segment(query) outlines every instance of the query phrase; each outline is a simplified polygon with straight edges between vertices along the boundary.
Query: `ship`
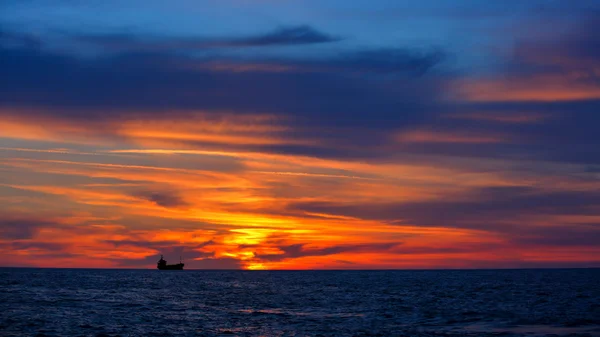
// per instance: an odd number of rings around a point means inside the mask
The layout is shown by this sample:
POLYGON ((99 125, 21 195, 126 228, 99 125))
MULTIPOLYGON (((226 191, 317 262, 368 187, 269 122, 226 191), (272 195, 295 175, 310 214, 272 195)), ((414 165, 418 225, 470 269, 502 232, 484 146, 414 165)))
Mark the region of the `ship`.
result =
POLYGON ((162 254, 161 257, 157 264, 157 268, 160 270, 183 270, 184 265, 185 264, 180 261, 180 263, 172 265, 168 265, 166 259, 165 261, 162 254))

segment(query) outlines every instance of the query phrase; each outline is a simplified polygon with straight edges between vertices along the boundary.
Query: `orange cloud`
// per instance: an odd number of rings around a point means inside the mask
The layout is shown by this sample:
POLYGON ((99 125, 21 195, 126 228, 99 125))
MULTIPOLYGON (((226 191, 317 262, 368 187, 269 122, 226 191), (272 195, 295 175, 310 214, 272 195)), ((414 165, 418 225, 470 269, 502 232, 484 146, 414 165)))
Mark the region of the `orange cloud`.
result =
POLYGON ((538 101, 545 102, 596 99, 600 98, 600 87, 594 84, 578 81, 578 77, 577 73, 572 73, 569 77, 562 74, 553 74, 524 77, 515 77, 495 79, 472 79, 461 81, 455 84, 455 91, 458 98, 470 101, 479 102, 527 101, 538 101))
POLYGON ((197 142, 254 145, 279 144, 312 144, 311 140, 303 140, 285 139, 283 132, 288 131, 287 127, 276 124, 277 120, 273 117, 260 115, 243 117, 238 116, 234 118, 221 114, 221 118, 216 120, 198 115, 189 118, 170 120, 151 120, 145 119, 125 121, 114 125, 116 129, 116 133, 134 141, 139 144, 151 144, 155 146, 159 144, 168 144, 175 141, 184 142, 192 141, 197 142))
POLYGON ((445 131, 419 130, 412 131, 408 131, 400 133, 395 136, 395 140, 402 143, 464 143, 468 144, 470 143, 474 144, 483 143, 498 143, 506 141, 503 137, 495 135, 474 134, 464 133, 457 133, 445 131))
MULTIPOLYGON (((401 268, 466 267, 489 261, 512 263, 516 261, 590 261, 590 247, 568 254, 567 248, 555 247, 546 254, 536 253, 544 245, 534 247, 512 242, 509 236, 498 232, 453 226, 452 222, 418 226, 400 215, 397 219, 375 220, 357 215, 336 214, 332 211, 304 211, 292 206, 300 202, 333 203, 348 205, 382 205, 438 201, 450 195, 456 201, 468 200, 470 190, 482 187, 540 185, 555 190, 593 191, 598 186, 576 179, 565 179, 563 174, 512 173, 511 165, 525 165, 518 162, 423 156, 414 161, 366 161, 264 153, 254 151, 206 150, 165 145, 157 149, 98 149, 88 146, 85 150, 24 148, 3 148, 1 160, 0 200, 10 200, 0 207, 6 213, 19 211, 31 215, 31 210, 57 212, 16 240, 0 234, 0 253, 11 255, 11 263, 24 265, 86 267, 155 267, 154 257, 163 252, 172 260, 181 252, 190 268, 201 268, 208 265, 251 269, 364 268, 401 268), (218 165, 237 164, 224 170, 218 165)), ((245 142, 243 137, 266 136, 251 144, 285 141, 286 127, 271 126, 272 120, 259 118, 246 124, 226 121, 220 127, 204 120, 195 126, 178 119, 166 124, 166 134, 158 122, 127 122, 118 130, 125 139, 145 141, 156 138, 159 143, 177 141, 245 142)), ((466 134, 418 130, 399 133, 394 141, 413 143, 459 143, 474 144, 504 142, 502 135, 466 134)), ((551 215, 544 217, 506 219, 507 227, 525 219, 537 227, 568 220, 563 215, 551 215)), ((546 169, 562 173, 574 167, 547 164, 546 169)), ((569 218, 569 223, 592 223, 596 218, 569 218)), ((500 118, 501 123, 524 123, 530 120, 500 118)), ((59 135, 41 134, 40 139, 60 139, 59 135)))
POLYGON ((508 113, 486 112, 480 113, 471 113, 453 114, 448 116, 448 118, 458 119, 475 120, 493 122, 513 124, 533 124, 545 120, 550 117, 544 114, 536 113, 508 113))
POLYGON ((170 119, 135 118, 95 121, 84 120, 76 121, 70 119, 45 117, 37 111, 2 109, 0 113, 0 129, 4 130, 1 137, 7 138, 102 145, 116 145, 115 138, 146 146, 158 146, 191 143, 259 145, 280 144, 315 144, 311 139, 292 139, 285 136, 290 127, 285 126, 281 117, 260 114, 241 116, 225 112, 209 114, 201 111, 193 112, 172 111, 170 119))
POLYGON ((78 124, 73 122, 37 116, 33 117, 28 117, 35 114, 27 110, 0 110, 0 130, 2 130, 1 138, 9 138, 18 139, 72 143, 94 144, 106 144, 115 143, 106 139, 102 140, 99 131, 102 128, 101 123, 91 123, 91 127, 85 128, 78 124))

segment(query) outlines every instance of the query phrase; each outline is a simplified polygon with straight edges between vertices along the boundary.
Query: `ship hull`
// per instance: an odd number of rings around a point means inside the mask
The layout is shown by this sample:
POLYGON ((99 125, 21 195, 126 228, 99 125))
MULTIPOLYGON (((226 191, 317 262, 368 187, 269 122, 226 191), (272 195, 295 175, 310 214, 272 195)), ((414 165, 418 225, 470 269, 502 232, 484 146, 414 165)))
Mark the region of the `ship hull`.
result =
POLYGON ((184 264, 182 263, 174 265, 170 265, 158 266, 159 271, 160 270, 183 270, 184 264))

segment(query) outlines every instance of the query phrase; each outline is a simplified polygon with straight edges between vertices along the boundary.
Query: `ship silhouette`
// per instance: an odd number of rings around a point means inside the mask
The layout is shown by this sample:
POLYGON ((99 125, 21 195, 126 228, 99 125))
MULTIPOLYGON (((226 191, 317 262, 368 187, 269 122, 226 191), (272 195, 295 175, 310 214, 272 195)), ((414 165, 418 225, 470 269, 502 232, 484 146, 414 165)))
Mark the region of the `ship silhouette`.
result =
POLYGON ((184 265, 185 264, 180 261, 180 263, 172 265, 168 265, 166 259, 165 261, 162 254, 161 257, 157 264, 157 268, 160 270, 183 270, 184 265))

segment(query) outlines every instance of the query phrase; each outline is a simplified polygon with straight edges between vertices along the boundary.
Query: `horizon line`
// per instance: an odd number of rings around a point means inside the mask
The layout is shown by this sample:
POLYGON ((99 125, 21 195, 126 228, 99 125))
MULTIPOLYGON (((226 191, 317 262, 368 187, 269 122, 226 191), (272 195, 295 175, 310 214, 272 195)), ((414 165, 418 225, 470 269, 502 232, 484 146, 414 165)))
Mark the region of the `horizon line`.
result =
MULTIPOLYGON (((579 270, 592 269, 600 269, 600 266, 593 266, 589 267, 529 267, 521 268, 517 267, 511 268, 431 268, 383 269, 193 269, 175 270, 176 272, 187 271, 237 271, 260 272, 285 271, 301 272, 304 271, 488 271, 511 270, 571 270, 575 269, 579 270)), ((155 268, 105 268, 83 267, 31 267, 9 266, 0 266, 0 269, 42 269, 65 270, 159 270, 155 268)))

